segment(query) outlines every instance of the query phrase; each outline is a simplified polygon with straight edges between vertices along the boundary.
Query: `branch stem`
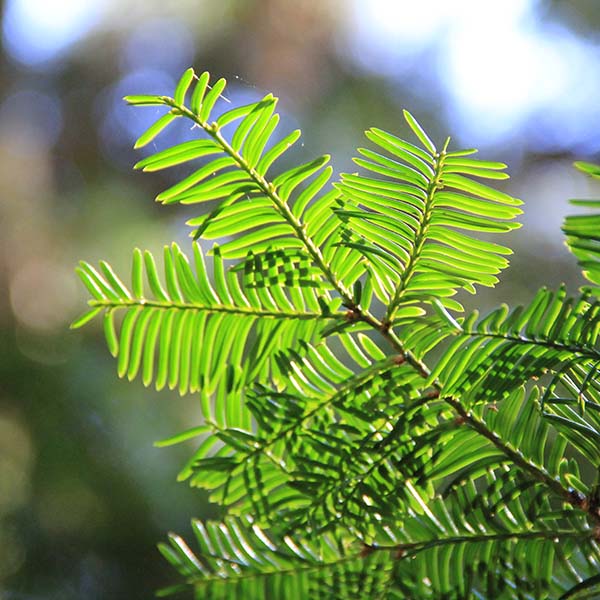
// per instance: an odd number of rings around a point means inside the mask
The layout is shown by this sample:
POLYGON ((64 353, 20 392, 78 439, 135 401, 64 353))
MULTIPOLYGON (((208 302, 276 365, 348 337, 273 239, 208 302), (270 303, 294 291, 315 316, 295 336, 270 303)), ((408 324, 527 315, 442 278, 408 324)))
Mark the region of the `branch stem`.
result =
POLYGON ((236 314, 242 316, 281 319, 313 320, 330 320, 339 318, 340 314, 333 314, 326 316, 321 313, 300 311, 296 312, 277 311, 232 305, 205 305, 172 301, 164 302, 142 298, 133 299, 105 300, 96 299, 90 300, 88 304, 92 307, 102 307, 108 310, 113 310, 140 307, 146 307, 162 309, 192 310, 216 313, 236 314))
POLYGON ((386 318, 386 322, 392 322, 401 303, 402 296, 407 286, 409 281, 415 272, 424 245, 427 238, 427 234, 432 215, 433 202, 435 193, 442 187, 441 179, 446 155, 445 147, 442 151, 435 154, 433 167, 434 171, 433 175, 427 187, 426 196, 422 213, 422 218, 415 233, 415 241, 411 252, 401 276, 395 291, 394 296, 388 306, 386 318))
MULTIPOLYGON (((581 496, 566 488, 557 480, 550 475, 543 467, 527 460, 521 452, 507 444, 494 432, 488 428, 484 422, 465 409, 460 402, 451 397, 446 397, 442 399, 453 408, 464 421, 478 433, 487 439, 518 467, 532 475, 566 502, 577 508, 584 510, 585 502, 581 496)), ((600 517, 592 512, 587 513, 598 523, 600 523, 600 517)))

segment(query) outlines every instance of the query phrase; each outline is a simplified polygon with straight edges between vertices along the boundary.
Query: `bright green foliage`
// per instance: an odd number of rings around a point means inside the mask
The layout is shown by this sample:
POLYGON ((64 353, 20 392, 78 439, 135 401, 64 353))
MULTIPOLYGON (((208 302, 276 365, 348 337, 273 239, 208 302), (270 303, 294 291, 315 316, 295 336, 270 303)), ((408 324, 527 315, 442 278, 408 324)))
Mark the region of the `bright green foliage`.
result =
POLYGON ((368 149, 358 149, 362 157, 355 159, 356 164, 378 176, 344 175, 337 185, 345 205, 335 211, 352 232, 347 245, 357 249, 369 259, 371 276, 379 299, 388 305, 387 317, 392 323, 403 306, 438 298, 450 308, 460 310, 460 305, 449 299, 460 287, 475 293, 474 283, 492 287, 498 280, 496 275, 509 264, 504 255, 512 253, 508 248, 477 240, 463 232, 508 232, 520 225, 510 221, 521 212, 520 201, 465 176, 493 179, 503 179, 508 177, 502 170, 507 165, 464 158, 474 151, 445 152, 449 139, 439 154, 411 115, 405 111, 406 119, 416 135, 424 142, 427 150, 423 150, 381 130, 373 129, 366 132, 366 136, 394 159, 368 149))
MULTIPOLYGON (((569 248, 577 258, 586 278, 596 286, 600 284, 600 214, 568 216, 562 229, 567 237, 566 241, 569 248)), ((576 162, 575 167, 595 179, 600 179, 600 166, 583 162, 576 162)), ((573 205, 594 209, 600 208, 600 200, 570 200, 573 205)), ((592 291, 597 294, 597 288, 592 287, 592 291)))
POLYGON ((194 243, 195 273, 177 244, 165 248, 164 257, 165 285, 160 281, 152 254, 134 250, 131 289, 127 288, 106 263, 101 262, 101 274, 90 265, 82 262, 77 272, 93 297, 90 311, 77 325, 95 316, 99 309, 104 311, 104 327, 110 352, 118 359, 118 374, 131 380, 141 371, 144 384, 149 385, 153 380, 157 389, 178 387, 180 393, 202 391, 209 396, 225 384, 224 393, 231 393, 250 381, 276 380, 282 377, 274 359, 286 349, 294 348, 302 341, 311 341, 324 325, 335 320, 335 315, 321 307, 332 303, 326 290, 318 297, 314 287, 289 287, 287 291, 278 286, 269 291, 256 281, 254 261, 249 263, 244 274, 225 269, 218 247, 215 248, 213 265, 215 284, 211 284, 200 245, 194 243), (116 331, 115 319, 121 309, 124 313, 119 336, 116 331), (221 336, 216 333, 221 329, 229 331, 229 336, 221 336), (144 278, 150 293, 144 292, 144 278))
MULTIPOLYGON (((187 70, 172 96, 137 96, 125 98, 131 105, 167 107, 167 111, 136 142, 137 149, 147 145, 176 119, 186 119, 197 128, 199 137, 140 159, 135 168, 155 171, 194 161, 192 172, 156 197, 162 204, 210 203, 191 220, 193 265, 177 246, 166 247, 161 276, 152 256, 135 249, 130 286, 101 261, 99 272, 84 262, 77 271, 91 294, 90 311, 73 324, 75 328, 102 314, 108 347, 117 360, 119 376, 199 394, 204 422, 159 443, 164 446, 195 438, 198 447, 178 476, 207 491, 225 514, 222 522, 194 522, 195 548, 173 534, 159 549, 180 574, 181 583, 161 591, 160 596, 188 591, 194 599, 415 598, 597 598, 600 581, 600 303, 596 300, 600 278, 599 216, 568 217, 565 227, 567 241, 592 285, 573 298, 564 290, 540 290, 527 306, 510 309, 505 304, 481 319, 476 312, 465 317, 456 293, 495 285, 511 251, 493 238, 518 226, 519 201, 479 180, 505 180, 504 164, 473 159, 474 150, 449 151, 449 138, 439 150, 412 115, 404 112, 413 143, 376 128, 366 134, 377 149, 360 149, 356 163, 362 170, 333 182, 327 155, 283 171, 280 160, 300 137, 299 131, 278 135, 274 96, 222 113, 219 105, 226 83, 187 70), (206 260, 203 240, 219 240, 206 260)), ((579 168, 598 177, 600 168, 585 164, 579 168)), ((576 201, 597 208, 597 201, 576 201)))
POLYGON ((478 401, 493 400, 547 370, 554 371, 562 366, 580 365, 588 369, 595 369, 600 360, 599 328, 600 314, 600 304, 590 301, 589 293, 574 299, 567 297, 565 289, 561 288, 555 293, 542 288, 527 307, 518 306, 511 312, 506 304, 495 310, 475 324, 478 313, 473 313, 460 325, 455 333, 456 339, 436 366, 430 378, 432 382, 437 378, 443 382, 444 393, 464 397, 468 396, 478 401))

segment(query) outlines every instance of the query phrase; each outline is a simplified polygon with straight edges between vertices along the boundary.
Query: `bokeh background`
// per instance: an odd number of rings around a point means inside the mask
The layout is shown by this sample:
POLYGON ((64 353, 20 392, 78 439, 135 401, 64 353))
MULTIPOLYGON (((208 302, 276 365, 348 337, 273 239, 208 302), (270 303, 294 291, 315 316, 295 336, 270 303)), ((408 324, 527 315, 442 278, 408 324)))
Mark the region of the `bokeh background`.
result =
MULTIPOLYGON (((152 199, 170 177, 132 172, 134 139, 157 117, 153 109, 128 109, 120 99, 127 93, 171 93, 178 76, 189 66, 229 78, 231 103, 251 102, 270 90, 280 97, 284 131, 299 126, 305 133, 297 160, 330 151, 338 171, 350 169, 353 148, 364 143, 361 132, 372 124, 407 136, 400 109, 409 108, 438 141, 450 132, 456 147, 478 147, 483 158, 508 162, 512 178, 504 188, 525 200, 524 226, 506 240, 517 252, 499 288, 476 299, 479 304, 526 301, 539 285, 566 282, 573 292, 581 282, 575 263, 564 247, 560 226, 570 197, 600 197, 600 190, 571 168, 573 159, 600 160, 600 7, 596 0, 547 1, 541 0, 293 0, 5 0, 1 6, 0 113, 0 599, 149 599, 157 587, 169 584, 171 575, 154 546, 170 529, 189 535, 189 518, 215 515, 202 494, 174 481, 191 447, 154 448, 152 442, 199 423, 200 415, 196 399, 148 390, 118 380, 97 326, 71 333, 67 325, 84 309, 85 295, 72 274, 76 261, 106 259, 126 275, 133 246, 158 250, 173 239, 186 246, 185 211, 176 207, 158 208, 152 199)), ((166 135, 155 147, 194 135, 185 128, 166 135)))

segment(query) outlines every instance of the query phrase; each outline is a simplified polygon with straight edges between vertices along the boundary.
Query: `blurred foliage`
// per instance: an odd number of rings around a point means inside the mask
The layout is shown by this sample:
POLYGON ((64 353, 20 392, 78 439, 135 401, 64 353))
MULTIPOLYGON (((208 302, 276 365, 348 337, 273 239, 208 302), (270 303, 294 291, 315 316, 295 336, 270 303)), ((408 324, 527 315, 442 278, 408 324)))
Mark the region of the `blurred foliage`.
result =
MULTIPOLYGON (((186 449, 153 450, 150 443, 184 428, 197 417, 193 401, 116 382, 98 329, 85 340, 66 331, 83 300, 72 271, 77 260, 104 257, 122 273, 133 244, 156 251, 173 239, 183 241, 185 208, 160 210, 149 200, 172 181, 166 177, 145 178, 129 171, 135 161, 132 143, 147 123, 121 108, 121 95, 171 87, 169 76, 191 63, 237 81, 239 96, 259 97, 265 89, 278 90, 284 115, 291 125, 302 123, 307 156, 333 150, 336 170, 345 170, 364 129, 373 125, 396 131, 402 106, 409 106, 434 134, 453 129, 445 93, 431 48, 418 55, 417 67, 424 75, 416 86, 406 58, 358 69, 354 57, 359 41, 349 24, 353 17, 368 21, 369 3, 308 0, 291 4, 272 0, 212 2, 104 1, 87 2, 12 0, 2 3, 4 52, 0 58, 0 190, 0 381, 0 594, 10 598, 146 598, 167 578, 154 544, 168 528, 184 531, 190 515, 209 516, 203 495, 171 484, 186 449), (71 40, 42 61, 27 62, 24 48, 50 49, 51 31, 64 33, 78 5, 94 8, 94 21, 72 22, 71 40)), ((524 142, 539 123, 523 121, 493 151, 510 164, 512 180, 504 189, 527 200, 524 228, 508 236, 517 256, 497 294, 514 302, 529 298, 540 284, 564 281, 574 289, 578 273, 557 232, 565 210, 564 197, 599 197, 599 188, 570 170, 570 163, 598 150, 598 146, 541 149, 524 142)), ((577 39, 593 45, 589 55, 594 62, 600 29, 600 14, 591 0, 569 2, 530 2, 538 22, 569 30, 577 39)), ((599 89, 586 90, 589 105, 596 105, 599 89)))

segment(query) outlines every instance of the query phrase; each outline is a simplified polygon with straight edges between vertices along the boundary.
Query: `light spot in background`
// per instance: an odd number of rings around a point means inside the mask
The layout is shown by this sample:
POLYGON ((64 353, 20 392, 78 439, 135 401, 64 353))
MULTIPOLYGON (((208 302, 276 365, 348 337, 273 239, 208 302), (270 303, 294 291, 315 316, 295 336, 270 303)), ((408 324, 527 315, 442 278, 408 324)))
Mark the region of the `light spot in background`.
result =
POLYGON ((544 41, 544 51, 540 53, 540 61, 544 66, 546 90, 552 89, 552 93, 548 94, 540 109, 528 124, 526 135, 533 148, 552 152, 557 150, 572 149, 576 155, 590 155, 600 150, 600 103, 596 101, 600 96, 600 46, 579 39, 570 32, 557 28, 546 33, 544 41))
MULTIPOLYGON (((591 81, 599 82, 600 64, 598 52, 566 30, 540 21, 533 10, 533 3, 515 0, 499 4, 479 3, 476 8, 469 2, 463 2, 459 17, 452 22, 440 56, 439 70, 451 101, 450 122, 469 143, 483 146, 509 137, 532 122, 539 133, 534 140, 540 145, 547 144, 551 139, 554 149, 566 149, 581 141, 574 133, 572 125, 586 123, 585 128, 589 128, 589 95, 583 91, 591 81), (555 115, 553 121, 542 118, 550 110, 555 115)), ((596 93, 600 95, 600 88, 596 87, 596 93)))
MULTIPOLYGON (((450 11, 451 4, 446 2, 441 3, 436 0, 421 0, 417 2, 406 2, 391 0, 371 0, 366 15, 365 26, 382 32, 385 38, 393 38, 397 48, 403 47, 406 52, 413 52, 422 48, 432 36, 437 33, 450 11)), ((359 2, 355 9, 361 6, 359 2)))
POLYGON ((49 533, 53 535, 62 534, 75 534, 79 537, 85 537, 92 536, 100 528, 105 525, 107 517, 107 509, 101 498, 97 496, 91 488, 81 481, 74 479, 69 479, 50 483, 40 491, 37 497, 37 511, 41 526, 49 533))
POLYGON ((48 332, 63 327, 73 316, 73 312, 78 302, 78 291, 73 274, 63 266, 44 258, 39 257, 30 260, 19 267, 12 276, 9 286, 11 306, 14 314, 18 321, 26 327, 41 332, 48 332))
POLYGON ((451 121, 456 121, 463 136, 476 145, 484 143, 489 139, 501 138, 513 132, 547 94, 548 88, 540 70, 540 43, 521 22, 525 19, 523 2, 507 2, 500 4, 480 3, 479 8, 470 2, 457 3, 456 9, 459 14, 449 22, 449 31, 443 42, 444 50, 440 55, 439 72, 452 101, 451 121))
POLYGON ((597 127, 600 110, 590 99, 600 97, 600 44, 591 42, 539 15, 542 4, 537 0, 506 0, 501 3, 489 3, 478 0, 424 0, 415 3, 408 0, 355 0, 344 37, 343 55, 362 69, 388 77, 421 98, 425 110, 437 109, 439 94, 433 93, 441 83, 446 116, 459 141, 482 147, 502 144, 529 129, 534 133, 528 138, 532 150, 576 150, 583 154, 600 150, 600 132, 597 127))
POLYGON ((28 155, 34 146, 39 152, 40 146, 44 150, 52 147, 57 141, 63 127, 63 119, 61 103, 57 96, 30 89, 21 89, 5 98, 0 107, 0 139, 18 139, 19 143, 10 145, 16 152, 25 151, 28 155))
POLYGON ((411 68, 417 56, 428 47, 446 20, 448 11, 455 4, 446 1, 430 0, 409 1, 399 0, 354 0, 350 9, 346 14, 349 20, 343 46, 343 54, 350 57, 366 71, 377 72, 393 77, 401 75, 411 68))
POLYGON ((175 19, 162 18, 143 21, 127 38, 121 55, 121 69, 126 73, 143 68, 161 70, 167 73, 179 73, 191 65, 194 57, 194 40, 188 27, 180 21, 175 19))
POLYGON ((86 35, 98 22, 106 2, 102 0, 7 0, 5 5, 2 25, 4 47, 14 59, 29 66, 44 66, 48 63, 63 56, 70 46, 86 35))
POLYGON ((15 328, 15 337, 16 347, 20 353, 30 361, 51 367, 67 363, 70 359, 72 361, 76 355, 77 349, 81 344, 81 338, 74 335, 65 325, 62 329, 49 332, 40 332, 20 325, 15 328))

